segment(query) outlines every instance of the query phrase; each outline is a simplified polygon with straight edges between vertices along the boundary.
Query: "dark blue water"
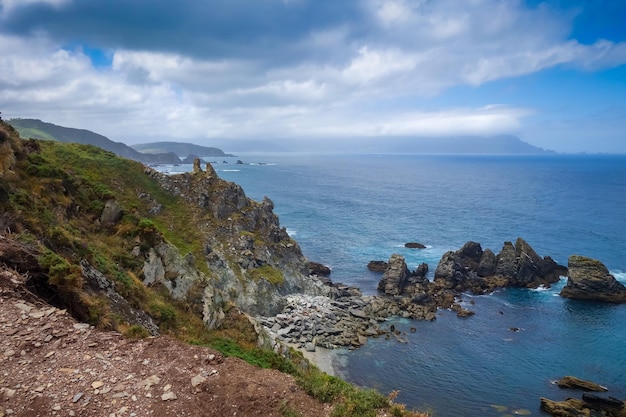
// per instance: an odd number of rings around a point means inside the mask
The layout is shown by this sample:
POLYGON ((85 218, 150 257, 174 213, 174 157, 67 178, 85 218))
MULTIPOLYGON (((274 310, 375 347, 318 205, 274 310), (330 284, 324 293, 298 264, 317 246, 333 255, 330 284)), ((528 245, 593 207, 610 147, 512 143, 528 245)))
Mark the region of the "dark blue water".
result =
MULTIPOLYGON (((221 177, 241 184, 249 197, 260 200, 265 194, 273 200, 282 225, 297 239, 307 257, 333 267, 332 280, 358 285, 367 293, 374 293, 380 276, 366 270, 368 260, 387 259, 393 253, 403 254, 412 268, 425 261, 433 272, 442 254, 473 239, 498 253, 504 241, 523 237, 541 256, 548 255, 565 265, 570 254, 581 254, 601 260, 622 281, 626 276, 626 156, 552 156, 530 157, 388 155, 384 156, 293 156, 248 155, 238 157, 246 162, 264 162, 272 165, 214 165, 221 177), (426 250, 408 250, 402 246, 412 240, 428 245, 426 250)), ((473 297, 475 316, 465 320, 443 310, 434 322, 395 321, 396 326, 407 333, 408 345, 377 338, 358 350, 345 353, 339 366, 341 374, 353 382, 385 392, 400 390, 398 400, 412 407, 431 410, 435 416, 531 414, 539 416, 539 396, 560 399, 577 394, 557 389, 550 381, 571 374, 609 386, 611 395, 626 398, 626 305, 616 306, 560 299, 557 287, 547 291, 507 290, 489 296, 473 297), (511 327, 523 329, 512 333, 511 327)))

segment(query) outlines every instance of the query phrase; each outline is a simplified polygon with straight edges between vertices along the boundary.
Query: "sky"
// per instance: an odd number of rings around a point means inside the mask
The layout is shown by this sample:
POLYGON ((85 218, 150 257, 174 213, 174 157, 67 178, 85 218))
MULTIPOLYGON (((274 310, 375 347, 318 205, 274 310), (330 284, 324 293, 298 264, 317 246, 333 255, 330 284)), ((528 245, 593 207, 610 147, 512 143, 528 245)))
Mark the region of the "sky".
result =
POLYGON ((36 118, 63 126, 88 129, 128 144, 165 140, 187 141, 211 146, 236 147, 235 143, 329 144, 361 137, 373 141, 426 137, 515 135, 530 144, 559 152, 593 152, 626 153, 626 0, 104 0, 0 0, 0 109, 3 118, 36 118))

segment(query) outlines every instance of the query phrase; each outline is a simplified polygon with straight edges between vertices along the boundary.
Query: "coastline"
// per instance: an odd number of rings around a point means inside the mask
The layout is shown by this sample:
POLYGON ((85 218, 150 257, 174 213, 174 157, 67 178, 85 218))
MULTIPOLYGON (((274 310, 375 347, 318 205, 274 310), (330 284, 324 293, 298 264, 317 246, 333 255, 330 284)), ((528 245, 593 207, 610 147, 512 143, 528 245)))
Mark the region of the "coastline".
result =
POLYGON ((338 376, 334 365, 338 357, 338 354, 335 349, 330 349, 317 346, 315 352, 310 352, 303 349, 300 350, 304 357, 306 359, 321 370, 329 375, 334 376, 338 376))

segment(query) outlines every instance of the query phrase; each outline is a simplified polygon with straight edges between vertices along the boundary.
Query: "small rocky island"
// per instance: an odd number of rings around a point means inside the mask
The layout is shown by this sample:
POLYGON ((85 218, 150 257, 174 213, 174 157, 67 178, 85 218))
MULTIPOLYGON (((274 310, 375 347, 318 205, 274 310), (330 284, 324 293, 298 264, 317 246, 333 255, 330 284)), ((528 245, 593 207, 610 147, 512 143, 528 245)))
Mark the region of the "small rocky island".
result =
POLYGON ((626 287, 618 281, 609 272, 605 265, 600 261, 582 256, 576 255, 571 255, 568 260, 568 280, 566 285, 559 294, 563 297, 576 299, 615 303, 626 303, 626 287))

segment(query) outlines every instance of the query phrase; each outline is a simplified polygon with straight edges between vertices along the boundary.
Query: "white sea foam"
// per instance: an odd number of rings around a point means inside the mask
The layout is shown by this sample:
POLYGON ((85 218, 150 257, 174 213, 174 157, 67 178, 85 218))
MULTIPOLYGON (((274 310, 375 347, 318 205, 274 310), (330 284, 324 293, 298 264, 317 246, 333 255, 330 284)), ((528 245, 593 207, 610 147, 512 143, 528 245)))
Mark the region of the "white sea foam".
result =
POLYGON ((611 274, 615 277, 617 281, 621 282, 621 283, 626 285, 626 272, 620 271, 610 271, 611 274))
POLYGON ((236 169, 224 169, 219 171, 226 172, 239 172, 242 170, 236 169))
POLYGON ((288 235, 291 237, 293 237, 297 235, 297 231, 292 229, 287 228, 286 230, 288 235))

